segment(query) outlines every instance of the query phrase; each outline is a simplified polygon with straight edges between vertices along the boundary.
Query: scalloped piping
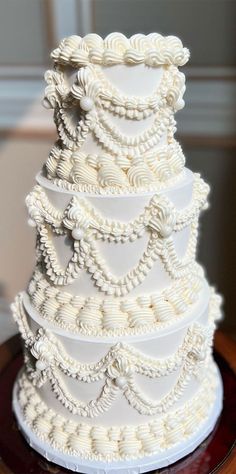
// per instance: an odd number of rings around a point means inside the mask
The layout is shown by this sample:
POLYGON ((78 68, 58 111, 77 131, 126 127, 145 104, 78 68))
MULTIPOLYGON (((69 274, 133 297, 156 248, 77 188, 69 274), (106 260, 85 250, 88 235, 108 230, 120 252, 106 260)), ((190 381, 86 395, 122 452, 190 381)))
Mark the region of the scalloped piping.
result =
POLYGON ((51 285, 44 276, 42 271, 37 268, 29 284, 28 292, 32 306, 38 311, 41 317, 66 330, 74 333, 97 336, 134 335, 155 332, 168 326, 174 322, 185 317, 191 306, 196 303, 203 285, 202 275, 200 269, 197 275, 192 275, 182 280, 176 282, 170 287, 159 293, 155 293, 151 295, 145 295, 135 298, 130 298, 119 300, 116 299, 110 300, 93 297, 87 298, 80 296, 74 296, 51 285))
POLYGON ((72 256, 65 269, 61 267, 54 247, 49 235, 47 228, 41 224, 38 227, 38 239, 37 248, 38 262, 44 264, 47 275, 54 284, 62 286, 70 284, 79 276, 81 270, 85 269, 89 272, 96 286, 103 292, 110 295, 121 296, 127 295, 131 291, 142 283, 158 258, 161 258, 164 268, 173 280, 184 277, 195 270, 196 265, 195 258, 197 238, 197 219, 190 224, 191 230, 190 238, 185 256, 180 260, 175 251, 173 240, 171 238, 159 241, 157 232, 153 232, 143 254, 134 268, 121 277, 117 277, 113 276, 107 266, 105 261, 101 256, 95 245, 89 237, 81 239, 80 242, 74 240, 74 250, 72 256))
POLYGON ((160 141, 167 129, 170 136, 174 135, 176 122, 174 121, 172 109, 168 107, 160 110, 159 114, 156 114, 152 125, 137 135, 133 136, 127 135, 121 132, 115 125, 111 124, 108 114, 99 109, 97 110, 94 109, 86 114, 81 115, 78 125, 74 123, 68 115, 65 109, 56 105, 54 115, 54 119, 59 136, 65 147, 71 150, 75 150, 83 145, 90 132, 104 150, 114 155, 122 155, 126 157, 133 157, 137 155, 141 155, 149 151, 160 143, 160 141))
POLYGON ((196 266, 194 261, 197 238, 198 215, 201 209, 206 203, 206 196, 208 192, 208 188, 200 178, 196 177, 194 189, 195 193, 193 200, 194 204, 181 211, 176 211, 168 199, 157 195, 152 198, 149 204, 141 215, 131 223, 125 224, 105 219, 90 206, 88 206, 85 199, 80 200, 74 197, 64 212, 60 212, 51 206, 45 193, 40 186, 36 186, 26 199, 30 217, 35 220, 38 228, 38 256, 44 263, 47 274, 54 284, 63 285, 71 283, 78 275, 81 269, 86 268, 94 280, 96 285, 104 292, 118 296, 125 295, 143 281, 156 260, 160 257, 166 270, 172 278, 180 278, 186 276, 196 266), (113 277, 107 268, 94 243, 96 239, 104 239, 109 241, 122 242, 135 240, 143 234, 146 229, 151 233, 146 249, 135 268, 121 278, 113 277), (68 229, 72 231, 72 237, 77 228, 81 229, 82 235, 79 241, 74 239, 74 249, 73 254, 65 270, 60 267, 54 247, 47 230, 48 224, 54 232, 61 235, 68 233, 68 229), (191 232, 185 257, 181 260, 176 255, 173 239, 171 234, 184 228, 190 224, 191 232))
POLYGON ((63 39, 57 48, 51 54, 52 59, 57 63, 77 67, 86 65, 90 63, 100 64, 104 66, 118 64, 138 64, 143 63, 149 66, 155 67, 165 64, 173 64, 178 66, 182 66, 189 60, 189 50, 183 47, 182 43, 177 37, 171 36, 164 37, 157 33, 151 33, 147 35, 139 34, 134 35, 129 38, 125 37, 122 33, 115 32, 110 34, 103 39, 98 34, 89 34, 82 38, 74 35, 63 39))
MULTIPOLYGON (((116 185, 109 185, 105 187, 80 182, 78 183, 71 183, 60 178, 47 176, 50 181, 60 189, 65 190, 71 192, 77 192, 107 196, 112 195, 133 195, 145 193, 157 193, 165 189, 170 186, 174 185, 186 177, 184 168, 179 174, 163 182, 154 181, 150 184, 135 187, 131 186, 127 186, 119 187, 116 185)), ((140 167, 134 168, 137 173, 137 181, 141 182, 146 181, 146 176, 143 176, 143 171, 139 174, 140 167)), ((114 177, 114 173, 112 173, 112 177, 109 177, 109 181, 114 179, 116 182, 118 177, 114 177)), ((166 165, 163 162, 163 170, 165 174, 166 165)), ((116 169, 116 174, 117 176, 120 170, 116 169)), ((146 170, 144 171, 145 175, 146 175, 146 170)), ((83 163, 81 168, 83 169, 83 163)), ((168 174, 168 169, 166 171, 168 174)))
POLYGON ((150 153, 130 159, 121 156, 116 158, 105 154, 101 155, 90 154, 88 155, 79 151, 72 152, 71 150, 63 149, 56 145, 52 149, 46 163, 46 170, 47 178, 62 187, 62 182, 64 187, 78 191, 86 190, 92 192, 101 193, 101 186, 107 192, 126 192, 131 190, 137 192, 141 189, 147 189, 148 186, 157 187, 160 189, 182 177, 185 161, 181 146, 175 141, 168 145, 161 147, 154 153, 150 153))
POLYGON ((142 414, 151 416, 160 413, 166 412, 181 396, 192 376, 197 374, 200 368, 208 363, 211 351, 213 335, 215 326, 214 321, 220 309, 215 313, 215 301, 209 303, 209 321, 208 326, 203 326, 196 323, 189 327, 183 340, 176 353, 164 359, 157 359, 144 354, 128 344, 118 343, 111 347, 105 356, 99 362, 87 364, 79 362, 69 356, 60 342, 51 332, 40 327, 34 335, 28 324, 27 317, 23 304, 23 297, 21 293, 12 305, 13 315, 25 342, 25 346, 36 360, 35 368, 28 367, 28 376, 37 387, 41 387, 49 379, 52 389, 63 406, 74 414, 87 417, 94 417, 108 410, 121 392, 132 407, 142 414), (168 394, 156 402, 148 398, 137 386, 134 377, 135 373, 144 375, 150 378, 157 378, 171 374, 179 368, 181 368, 177 381, 168 394), (86 404, 75 399, 69 392, 60 376, 60 370, 68 376, 83 382, 90 383, 105 379, 105 383, 98 398, 86 404))
POLYGON ((211 361, 209 365, 208 375, 203 379, 201 386, 195 395, 181 407, 157 418, 148 423, 136 425, 111 426, 107 427, 75 422, 59 415, 42 401, 39 394, 23 372, 18 382, 18 398, 24 418, 26 423, 41 440, 63 453, 77 456, 82 459, 102 461, 131 460, 153 455, 186 440, 199 430, 204 422, 208 417, 215 400, 216 388, 218 384, 215 366, 211 361))
POLYGON ((77 75, 76 81, 71 88, 67 86, 62 71, 46 71, 45 78, 48 84, 45 91, 45 106, 55 108, 54 119, 60 138, 65 146, 72 150, 82 146, 88 134, 92 132, 95 139, 109 152, 116 155, 133 156, 144 153, 157 145, 164 132, 168 129, 168 134, 173 137, 175 125, 173 118, 173 113, 185 106, 182 97, 185 89, 184 82, 184 75, 175 68, 171 68, 164 71, 158 91, 149 98, 142 98, 122 96, 109 84, 110 91, 102 88, 102 83, 95 68, 91 67, 81 68, 77 75), (132 120, 142 120, 151 114, 155 114, 154 120, 151 126, 138 135, 132 136, 122 133, 115 125, 111 125, 103 110, 123 116, 132 120), (74 119, 68 114, 67 109, 74 110, 75 106, 80 118, 77 126, 74 119), (89 100, 89 109, 83 108, 82 103, 83 99, 89 100))
POLYGON ((99 95, 101 102, 103 108, 121 116, 125 116, 130 119, 140 120, 149 116, 159 108, 168 105, 172 106, 175 111, 180 110, 184 105, 184 101, 182 101, 182 97, 185 90, 185 77, 183 73, 179 72, 175 66, 165 66, 160 83, 156 91, 150 96, 145 97, 127 96, 121 93, 117 88, 113 86, 102 71, 102 68, 95 66, 95 75, 98 77, 102 84, 102 90, 99 95))
POLYGON ((44 103, 45 107, 56 108, 57 107, 65 109, 75 106, 79 106, 80 112, 84 114, 83 103, 83 98, 89 99, 89 109, 95 107, 108 111, 113 114, 133 120, 142 120, 163 109, 169 105, 176 112, 185 106, 182 98, 185 91, 185 78, 184 74, 179 72, 177 68, 173 66, 167 66, 162 73, 162 76, 157 88, 151 95, 144 97, 125 95, 116 88, 106 77, 102 72, 101 68, 90 65, 79 69, 75 80, 71 88, 67 83, 63 73, 60 68, 46 71, 45 75, 45 79, 48 85, 45 90, 44 103))

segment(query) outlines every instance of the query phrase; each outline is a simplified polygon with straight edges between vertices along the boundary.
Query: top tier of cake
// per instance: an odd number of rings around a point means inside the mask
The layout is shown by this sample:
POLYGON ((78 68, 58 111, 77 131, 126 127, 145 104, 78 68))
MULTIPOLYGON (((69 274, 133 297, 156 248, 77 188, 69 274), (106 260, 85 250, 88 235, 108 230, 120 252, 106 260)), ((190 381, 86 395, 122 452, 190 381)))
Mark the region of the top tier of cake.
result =
POLYGON ((82 38, 75 36, 64 39, 52 54, 54 69, 46 72, 45 78, 48 84, 45 93, 45 105, 54 109, 54 119, 60 139, 52 149, 46 164, 46 176, 56 184, 71 191, 79 191, 97 193, 119 193, 155 190, 168 186, 183 175, 185 160, 180 146, 174 138, 175 128, 174 113, 184 106, 185 77, 177 68, 186 63, 190 54, 178 38, 170 36, 165 38, 155 33, 147 35, 134 35, 129 39, 120 33, 111 33, 104 40, 97 35, 91 34, 82 38))

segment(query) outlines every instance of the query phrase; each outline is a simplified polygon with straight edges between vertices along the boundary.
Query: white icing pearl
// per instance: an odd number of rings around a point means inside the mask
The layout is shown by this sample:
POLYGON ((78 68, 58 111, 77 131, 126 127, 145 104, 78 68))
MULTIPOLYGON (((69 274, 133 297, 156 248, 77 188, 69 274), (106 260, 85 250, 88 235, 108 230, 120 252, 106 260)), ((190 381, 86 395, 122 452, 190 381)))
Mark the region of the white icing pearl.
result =
POLYGON ((171 226, 167 226, 169 225, 166 226, 162 228, 160 233, 163 238, 166 238, 170 236, 172 232, 172 230, 171 226))
POLYGON ((120 376, 116 378, 115 381, 116 386, 120 388, 121 389, 123 389, 127 383, 127 381, 125 377, 121 376, 120 376))
POLYGON ((31 227, 36 227, 36 224, 34 220, 30 218, 28 220, 28 225, 31 227))
POLYGON ((84 235, 84 231, 81 229, 77 227, 75 227, 72 231, 72 237, 76 240, 80 240, 82 239, 84 235))
POLYGON ((82 109, 87 112, 91 110, 94 106, 94 100, 87 96, 83 96, 80 101, 80 105, 81 109, 82 109))
POLYGON ((40 371, 41 371, 45 370, 47 366, 45 362, 41 360, 37 360, 36 365, 36 369, 40 371))

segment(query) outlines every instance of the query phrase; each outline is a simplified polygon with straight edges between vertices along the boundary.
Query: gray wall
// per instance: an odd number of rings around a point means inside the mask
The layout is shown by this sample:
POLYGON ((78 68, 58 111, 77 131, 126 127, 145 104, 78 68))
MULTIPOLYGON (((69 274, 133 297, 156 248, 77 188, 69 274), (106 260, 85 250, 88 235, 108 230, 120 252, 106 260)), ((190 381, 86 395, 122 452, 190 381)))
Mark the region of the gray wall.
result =
MULTIPOLYGON (((77 23, 76 30, 70 33, 80 34, 79 27, 83 22, 81 17, 84 13, 83 3, 88 3, 91 13, 91 23, 92 29, 103 36, 113 31, 120 31, 128 35, 140 32, 147 33, 153 31, 157 31, 166 35, 173 34, 181 37, 185 45, 189 46, 191 50, 191 64, 205 66, 229 66, 235 65, 235 38, 236 4, 235 0, 87 0, 83 2, 79 0, 73 0, 76 6, 77 23)), ((0 5, 0 64, 41 64, 46 62, 48 58, 48 39, 53 36, 53 25, 48 29, 53 2, 49 0, 1 0, 0 5)), ((62 9, 66 13, 71 0, 53 0, 62 9)), ((64 20, 68 21, 65 13, 64 20)))
POLYGON ((157 31, 165 35, 173 34, 179 36, 185 45, 191 48, 191 65, 209 66, 235 65, 235 38, 236 4, 235 0, 95 0, 94 5, 94 18, 95 30, 102 35, 106 35, 112 31, 120 31, 129 35, 139 32, 148 33, 152 31, 157 31))
POLYGON ((47 45, 47 35, 45 25, 45 10, 46 4, 45 0, 0 0, 0 65, 32 65, 43 64, 48 56, 47 45))

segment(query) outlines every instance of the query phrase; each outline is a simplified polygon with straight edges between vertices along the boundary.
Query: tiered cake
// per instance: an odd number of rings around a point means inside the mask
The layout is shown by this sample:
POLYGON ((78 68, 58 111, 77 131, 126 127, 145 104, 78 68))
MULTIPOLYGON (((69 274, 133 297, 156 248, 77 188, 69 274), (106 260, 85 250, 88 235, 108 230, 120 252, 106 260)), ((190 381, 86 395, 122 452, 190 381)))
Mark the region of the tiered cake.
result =
POLYGON ((177 68, 187 63, 189 52, 176 37, 164 37, 155 33, 145 36, 138 33, 129 39, 119 33, 112 33, 104 39, 94 34, 65 38, 52 54, 54 69, 46 73, 45 105, 54 109, 54 118, 59 137, 48 158, 44 170, 37 177, 37 184, 26 200, 30 218, 29 223, 37 227, 36 267, 26 292, 18 295, 13 306, 13 312, 24 342, 25 365, 15 384, 13 403, 15 413, 22 431, 32 446, 50 460, 79 472, 142 472, 169 464, 189 453, 211 432, 221 409, 222 389, 219 374, 212 358, 212 342, 215 324, 220 315, 220 299, 208 285, 202 269, 196 261, 199 213, 206 207, 209 188, 199 175, 186 169, 182 149, 174 137, 175 129, 174 113, 184 106, 185 77, 177 68))

